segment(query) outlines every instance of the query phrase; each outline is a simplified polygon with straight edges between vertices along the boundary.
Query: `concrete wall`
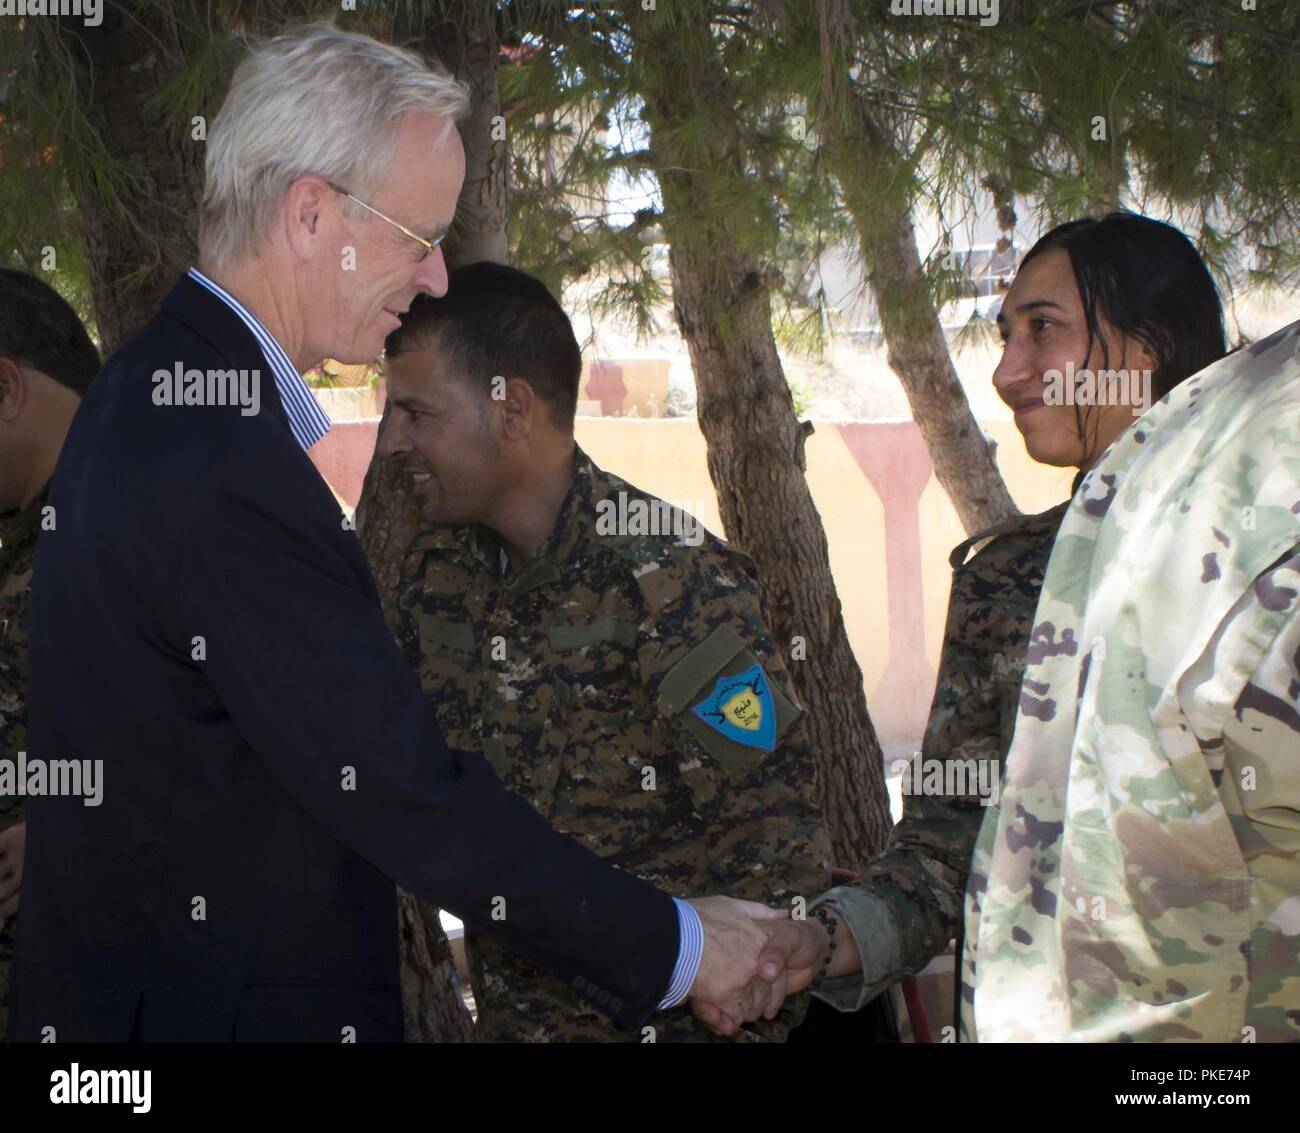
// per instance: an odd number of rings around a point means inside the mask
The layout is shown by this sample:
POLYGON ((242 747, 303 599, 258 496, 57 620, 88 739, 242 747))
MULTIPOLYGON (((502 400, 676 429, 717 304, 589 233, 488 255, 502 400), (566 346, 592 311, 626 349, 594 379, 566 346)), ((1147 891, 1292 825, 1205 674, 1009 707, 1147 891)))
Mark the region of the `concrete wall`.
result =
MULTIPOLYGON (((951 573, 947 555, 965 536, 946 494, 934 478, 926 449, 914 422, 818 425, 807 445, 808 479, 827 532, 832 566, 851 641, 863 673, 873 719, 883 741, 913 741, 923 733, 940 649, 951 573)), ((694 419, 578 418, 577 441, 596 462, 642 488, 690 509, 711 531, 722 534, 714 490, 707 471, 705 442, 694 419)), ((982 422, 984 430, 997 440, 999 465, 1020 508, 1041 511, 1066 498, 1074 470, 1048 468, 1030 461, 1012 421, 982 422)), ((378 420, 340 421, 310 454, 347 506, 355 507, 375 441, 378 420)))

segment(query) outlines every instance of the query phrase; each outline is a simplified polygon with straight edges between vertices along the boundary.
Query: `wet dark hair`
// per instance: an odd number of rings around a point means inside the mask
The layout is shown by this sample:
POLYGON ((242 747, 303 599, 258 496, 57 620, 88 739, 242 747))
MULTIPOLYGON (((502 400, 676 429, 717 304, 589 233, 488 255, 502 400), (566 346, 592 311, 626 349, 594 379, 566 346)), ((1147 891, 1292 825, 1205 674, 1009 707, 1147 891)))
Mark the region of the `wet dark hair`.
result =
POLYGON ((0 268, 0 355, 41 372, 79 395, 83 395, 101 367, 100 357, 77 313, 54 289, 37 277, 14 269, 0 268))
POLYGON ((580 349, 570 322, 561 306, 540 281, 519 269, 486 260, 457 268, 450 275, 445 296, 418 295, 396 329, 386 339, 386 354, 390 359, 425 345, 433 334, 438 333, 441 356, 461 378, 489 390, 495 375, 518 377, 528 382, 537 396, 550 407, 554 422, 571 427, 575 416, 582 365, 580 349))
MULTIPOLYGON (((1221 301, 1209 272, 1189 239, 1174 226, 1131 212, 1116 211, 1099 218, 1085 218, 1058 226, 1039 239, 1021 261, 1021 269, 1037 257, 1058 247, 1068 253, 1085 314, 1089 337, 1085 359, 1091 355, 1094 343, 1101 343, 1104 370, 1112 367, 1100 325, 1103 319, 1118 332, 1139 341, 1157 361, 1151 377, 1152 396, 1159 400, 1184 380, 1224 356, 1227 352, 1221 301)), ((1085 420, 1076 405, 1080 437, 1084 436, 1085 420)))

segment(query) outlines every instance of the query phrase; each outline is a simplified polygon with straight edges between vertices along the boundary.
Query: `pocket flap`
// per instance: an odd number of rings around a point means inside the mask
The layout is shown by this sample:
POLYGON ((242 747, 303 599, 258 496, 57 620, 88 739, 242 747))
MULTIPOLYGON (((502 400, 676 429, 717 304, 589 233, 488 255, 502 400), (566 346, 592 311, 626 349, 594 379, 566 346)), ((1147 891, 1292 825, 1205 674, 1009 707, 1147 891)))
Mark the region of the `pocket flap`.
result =
POLYGON ((585 624, 553 625, 547 630, 550 646, 558 652, 566 652, 604 641, 613 641, 628 649, 636 644, 639 629, 635 624, 610 617, 602 617, 585 624))
POLYGON ((420 635, 423 639, 439 643, 461 653, 473 654, 475 650, 475 640, 472 627, 467 623, 421 612, 418 619, 420 635))
POLYGON ((746 647, 746 643, 730 626, 724 625, 718 627, 698 645, 689 651, 664 677, 660 685, 657 703, 660 711, 666 715, 673 715, 683 710, 709 680, 716 677, 728 662, 746 647))

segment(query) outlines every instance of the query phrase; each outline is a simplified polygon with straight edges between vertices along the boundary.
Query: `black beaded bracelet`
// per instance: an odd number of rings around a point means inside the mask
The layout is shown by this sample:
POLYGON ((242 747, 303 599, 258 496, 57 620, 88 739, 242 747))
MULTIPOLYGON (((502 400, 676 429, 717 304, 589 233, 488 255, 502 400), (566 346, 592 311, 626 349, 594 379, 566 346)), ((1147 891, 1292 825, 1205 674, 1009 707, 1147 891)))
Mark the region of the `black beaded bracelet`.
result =
POLYGON ((824 906, 820 906, 813 911, 813 915, 822 923, 826 930, 829 938, 828 951, 821 969, 811 982, 811 986, 817 986, 826 978, 837 945, 834 937, 839 923, 833 916, 831 910, 824 906))

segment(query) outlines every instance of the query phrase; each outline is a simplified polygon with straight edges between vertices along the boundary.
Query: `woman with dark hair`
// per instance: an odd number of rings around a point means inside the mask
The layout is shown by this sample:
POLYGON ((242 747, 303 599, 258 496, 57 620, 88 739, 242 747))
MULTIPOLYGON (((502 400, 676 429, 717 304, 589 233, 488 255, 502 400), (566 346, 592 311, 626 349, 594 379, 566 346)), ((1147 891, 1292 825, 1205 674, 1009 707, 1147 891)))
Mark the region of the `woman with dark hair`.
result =
MULTIPOLYGON (((904 976, 919 972, 961 932, 963 897, 979 827, 999 802, 1003 763, 1013 734, 1028 643, 1047 561, 1069 501, 1037 515, 1019 516, 972 536, 952 552, 953 580, 937 686, 919 759, 904 770, 904 815, 884 849, 857 880, 819 897, 803 927, 809 938, 800 952, 825 956, 813 993, 843 1010, 855 1010, 904 976)), ((1074 487, 1101 455, 1152 403, 1226 353, 1221 308, 1211 277, 1189 240, 1174 227, 1136 214, 1118 212, 1062 225, 1042 237, 1025 257, 997 318, 1004 352, 992 378, 1035 461, 1080 469, 1074 487)))
POLYGON ((1114 212, 1101 219, 1085 219, 1062 225, 1042 237, 1025 257, 997 318, 1005 353, 994 374, 994 385, 1012 410, 1030 455, 1040 462, 1087 469, 1134 418, 1187 377, 1210 365, 1226 353, 1221 307, 1211 276, 1188 239, 1174 227, 1130 212, 1114 212), (1098 376, 1121 375, 1107 382, 1098 376))

